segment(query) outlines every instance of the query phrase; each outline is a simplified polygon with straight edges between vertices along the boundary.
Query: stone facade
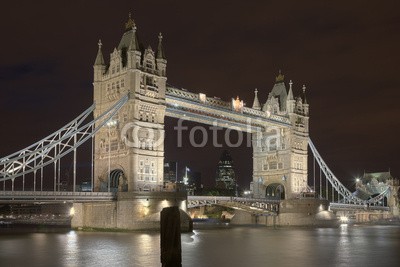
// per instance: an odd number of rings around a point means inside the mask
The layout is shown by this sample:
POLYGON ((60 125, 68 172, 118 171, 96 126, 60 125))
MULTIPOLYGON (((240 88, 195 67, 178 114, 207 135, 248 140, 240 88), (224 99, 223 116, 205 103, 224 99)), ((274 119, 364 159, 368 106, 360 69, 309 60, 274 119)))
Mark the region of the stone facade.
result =
POLYGON ((104 62, 100 42, 97 56, 94 66, 94 100, 96 107, 94 114, 95 118, 104 112, 124 95, 129 94, 129 101, 96 135, 94 142, 95 146, 94 151, 95 162, 94 171, 95 191, 118 191, 118 187, 125 191, 160 191, 163 185, 164 146, 163 147, 165 104, 166 70, 167 63, 162 51, 162 37, 160 33, 157 53, 155 53, 149 45, 147 49, 142 49, 139 45, 136 32, 136 25, 130 17, 120 42, 110 55, 110 61, 108 65, 104 62))
POLYGON ((266 102, 261 105, 256 92, 253 107, 246 107, 238 97, 230 102, 166 86, 166 67, 167 63, 163 50, 161 33, 158 37, 158 48, 155 53, 149 45, 146 49, 140 44, 136 34, 137 28, 133 20, 129 18, 123 35, 118 45, 110 55, 110 61, 106 65, 100 43, 94 66, 94 101, 96 105, 94 117, 99 116, 123 96, 129 93, 129 102, 95 135, 94 146, 94 187, 96 191, 161 191, 163 186, 164 146, 164 117, 169 116, 204 123, 252 133, 253 159, 253 177, 252 188, 254 197, 294 198, 301 192, 307 189, 307 159, 309 108, 305 96, 305 87, 303 87, 303 96, 294 99, 291 82, 287 92, 283 75, 279 74, 266 102))
POLYGON ((160 213, 164 207, 169 207, 176 206, 180 208, 181 230, 184 232, 192 230, 192 223, 190 218, 186 212, 186 193, 162 192, 119 192, 117 201, 101 202, 73 203, 74 213, 71 222, 72 228, 106 229, 111 230, 115 229, 122 230, 156 230, 160 229, 160 213))
MULTIPOLYGON (((303 98, 299 96, 295 100, 293 96, 292 83, 290 80, 289 92, 287 94, 283 75, 279 74, 276 78, 276 82, 263 107, 263 111, 270 115, 276 114, 290 118, 290 126, 268 126, 264 132, 252 134, 253 146, 253 193, 255 197, 268 197, 284 199, 297 197, 302 191, 308 190, 307 180, 308 166, 307 168, 308 151, 309 125, 309 108, 305 96, 305 88, 303 85, 303 98)), ((254 109, 259 106, 257 91, 255 92, 254 109)))

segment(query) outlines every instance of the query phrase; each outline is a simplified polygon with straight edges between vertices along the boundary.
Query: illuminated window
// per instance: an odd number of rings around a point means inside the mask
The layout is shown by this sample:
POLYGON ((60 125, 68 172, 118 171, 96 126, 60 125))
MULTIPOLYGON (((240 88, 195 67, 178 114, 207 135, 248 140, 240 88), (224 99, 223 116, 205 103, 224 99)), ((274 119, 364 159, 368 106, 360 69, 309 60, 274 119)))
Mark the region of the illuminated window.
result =
POLYGON ((269 150, 271 151, 275 151, 277 148, 277 142, 276 138, 274 138, 270 140, 269 145, 269 150))
POLYGON ((269 163, 269 168, 272 169, 277 169, 277 165, 278 165, 276 161, 273 161, 269 163))

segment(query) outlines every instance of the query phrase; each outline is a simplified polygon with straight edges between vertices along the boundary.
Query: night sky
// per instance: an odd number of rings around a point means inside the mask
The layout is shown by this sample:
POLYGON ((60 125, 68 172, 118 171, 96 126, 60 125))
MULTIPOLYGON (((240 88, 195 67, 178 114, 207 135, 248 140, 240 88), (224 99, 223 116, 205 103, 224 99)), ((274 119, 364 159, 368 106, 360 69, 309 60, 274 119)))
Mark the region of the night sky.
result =
MULTIPOLYGON (((130 10, 137 25, 140 40, 146 47, 149 43, 155 50, 159 31, 163 33, 164 46, 168 62, 167 69, 168 83, 195 92, 201 92, 227 100, 238 96, 251 106, 253 101, 254 89, 258 87, 260 102, 264 103, 281 69, 286 81, 293 80, 295 95, 299 95, 303 84, 307 85, 307 99, 310 105, 310 136, 326 162, 343 183, 350 185, 355 177, 366 171, 386 171, 390 168, 393 176, 400 177, 400 143, 397 139, 400 135, 400 66, 400 1, 330 1, 239 1, 103 1, 16 1, 2 4, 0 19, 0 118, 2 125, 0 132, 0 157, 6 156, 48 135, 77 116, 92 103, 93 64, 96 56, 98 39, 103 41, 103 53, 107 62, 112 49, 118 46, 130 10)), ((222 148, 207 147, 202 149, 184 148, 176 149, 176 133, 173 128, 177 120, 166 118, 166 160, 176 161, 202 173, 204 184, 211 184, 222 148)), ((251 178, 252 160, 251 149, 242 147, 229 150, 235 162, 240 185, 247 186, 251 178)))

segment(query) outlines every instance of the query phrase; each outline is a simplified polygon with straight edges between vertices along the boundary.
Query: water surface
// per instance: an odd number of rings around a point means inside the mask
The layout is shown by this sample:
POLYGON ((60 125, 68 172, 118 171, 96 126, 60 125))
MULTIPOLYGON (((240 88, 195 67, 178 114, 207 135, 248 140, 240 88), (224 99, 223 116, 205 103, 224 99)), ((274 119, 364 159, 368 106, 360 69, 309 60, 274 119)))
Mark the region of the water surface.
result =
MULTIPOLYGON (((400 266, 400 226, 343 226, 335 229, 324 228, 316 229, 273 229, 262 227, 240 227, 196 230, 192 233, 182 234, 182 260, 183 266, 197 267, 222 266, 238 267, 247 266, 294 266, 298 267, 307 266, 361 266, 365 267, 374 266, 400 266)), ((83 232, 68 231, 56 233, 0 233, 0 266, 153 266, 161 266, 160 259, 159 234, 155 232, 146 233, 142 232, 129 233, 83 232)))

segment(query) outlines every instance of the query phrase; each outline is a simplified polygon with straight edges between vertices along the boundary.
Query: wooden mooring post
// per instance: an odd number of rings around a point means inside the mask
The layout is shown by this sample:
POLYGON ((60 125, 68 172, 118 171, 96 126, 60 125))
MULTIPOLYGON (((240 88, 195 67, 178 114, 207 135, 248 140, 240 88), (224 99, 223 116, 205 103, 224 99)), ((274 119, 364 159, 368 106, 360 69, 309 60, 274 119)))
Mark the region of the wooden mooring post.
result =
POLYGON ((180 214, 179 208, 175 206, 176 207, 169 207, 165 208, 161 211, 160 230, 161 261, 163 267, 182 267, 181 244, 180 214))

